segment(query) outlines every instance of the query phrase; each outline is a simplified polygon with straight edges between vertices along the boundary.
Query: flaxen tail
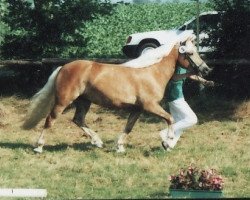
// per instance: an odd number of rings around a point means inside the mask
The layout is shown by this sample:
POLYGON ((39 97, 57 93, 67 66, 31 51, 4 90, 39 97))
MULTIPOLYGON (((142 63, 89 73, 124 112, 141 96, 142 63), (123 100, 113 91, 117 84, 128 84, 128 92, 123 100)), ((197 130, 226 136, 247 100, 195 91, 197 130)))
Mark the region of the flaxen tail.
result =
POLYGON ((42 119, 48 115, 52 108, 55 102, 55 92, 54 94, 55 88, 55 80, 59 71, 62 67, 58 67, 50 76, 47 82, 43 88, 37 93, 32 97, 29 109, 24 123, 23 126, 24 129, 30 129, 36 126, 42 119))

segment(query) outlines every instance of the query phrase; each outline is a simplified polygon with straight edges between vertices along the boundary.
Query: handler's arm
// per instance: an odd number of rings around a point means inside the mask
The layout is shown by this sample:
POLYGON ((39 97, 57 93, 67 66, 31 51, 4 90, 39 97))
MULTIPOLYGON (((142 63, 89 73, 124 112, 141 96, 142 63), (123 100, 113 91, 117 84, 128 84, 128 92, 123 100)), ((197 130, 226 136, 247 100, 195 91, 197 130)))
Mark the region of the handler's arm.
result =
POLYGON ((191 72, 186 72, 188 73, 180 74, 174 74, 171 79, 175 81, 181 80, 181 79, 189 77, 193 75, 193 73, 191 72))
POLYGON ((187 77, 190 78, 192 80, 198 81, 199 82, 206 86, 210 86, 213 87, 214 86, 214 82, 213 81, 209 81, 197 75, 193 75, 193 74, 187 77))
POLYGON ((215 85, 213 81, 208 81, 205 79, 199 76, 194 74, 194 72, 190 71, 192 72, 188 72, 183 74, 174 74, 171 79, 175 81, 182 80, 180 79, 187 78, 191 78, 189 79, 197 81, 201 83, 205 86, 208 86, 213 87, 215 85))

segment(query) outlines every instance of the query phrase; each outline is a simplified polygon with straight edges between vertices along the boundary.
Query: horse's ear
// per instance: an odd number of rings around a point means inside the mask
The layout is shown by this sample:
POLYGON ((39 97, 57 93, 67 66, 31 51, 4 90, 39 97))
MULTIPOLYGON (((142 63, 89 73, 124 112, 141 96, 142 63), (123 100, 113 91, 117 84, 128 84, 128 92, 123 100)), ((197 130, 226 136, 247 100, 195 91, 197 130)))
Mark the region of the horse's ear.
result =
POLYGON ((184 42, 180 42, 180 46, 185 46, 186 45, 186 41, 182 41, 184 42))
POLYGON ((179 53, 183 54, 186 53, 187 48, 185 47, 187 46, 183 46, 183 45, 179 47, 179 53))
POLYGON ((191 36, 187 39, 191 41, 191 42, 195 42, 196 38, 196 37, 193 33, 192 36, 191 36))

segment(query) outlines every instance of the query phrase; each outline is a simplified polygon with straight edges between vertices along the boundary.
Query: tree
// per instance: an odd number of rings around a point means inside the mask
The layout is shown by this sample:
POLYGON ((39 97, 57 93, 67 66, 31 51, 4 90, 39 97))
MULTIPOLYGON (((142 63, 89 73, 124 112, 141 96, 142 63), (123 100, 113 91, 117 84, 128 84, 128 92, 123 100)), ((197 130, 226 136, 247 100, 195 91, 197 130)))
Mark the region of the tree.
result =
POLYGON ((81 36, 78 35, 78 29, 85 21, 90 20, 97 14, 108 14, 112 9, 112 5, 109 1, 87 0, 64 1, 58 0, 34 0, 34 5, 30 1, 18 0, 9 0, 9 13, 3 19, 4 22, 10 26, 10 32, 5 37, 5 41, 2 47, 2 55, 7 58, 34 58, 46 56, 51 57, 62 56, 63 54, 67 56, 70 48, 75 56, 85 53, 83 47, 85 43, 85 39, 81 36))
POLYGON ((2 44, 4 40, 4 36, 7 34, 8 30, 8 25, 2 21, 2 18, 6 15, 8 14, 8 4, 6 0, 0 0, 0 45, 2 44))
POLYGON ((249 58, 250 54, 248 44, 249 39, 249 35, 250 18, 249 20, 250 12, 250 6, 248 0, 210 0, 215 9, 221 13, 221 23, 217 30, 212 30, 212 35, 217 36, 211 41, 216 45, 219 55, 225 57, 240 57, 249 58), (219 38, 219 40, 215 40, 215 38, 219 38))
MULTIPOLYGON (((212 30, 212 36, 211 42, 216 46, 217 50, 216 57, 220 58, 235 59, 244 58, 248 60, 250 56, 249 45, 250 36, 249 31, 250 20, 249 17, 250 11, 249 0, 210 0, 215 9, 221 13, 221 22, 219 26, 216 30, 212 30)), ((211 79, 218 83, 221 83, 221 87, 217 87, 218 94, 222 94, 230 98, 238 97, 245 98, 250 98, 249 79, 250 70, 248 65, 226 64, 214 68, 211 75, 211 79)))
POLYGON ((149 0, 133 0, 133 3, 140 4, 152 2, 149 0))

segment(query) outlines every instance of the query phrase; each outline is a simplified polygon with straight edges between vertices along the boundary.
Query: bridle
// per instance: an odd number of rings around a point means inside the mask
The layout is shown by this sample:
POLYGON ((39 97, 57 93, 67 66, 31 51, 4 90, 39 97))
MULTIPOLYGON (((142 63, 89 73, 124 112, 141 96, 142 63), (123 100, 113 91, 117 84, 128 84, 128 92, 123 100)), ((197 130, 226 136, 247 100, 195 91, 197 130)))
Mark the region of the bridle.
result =
POLYGON ((192 68, 197 74, 198 72, 200 76, 200 71, 199 70, 201 66, 206 62, 203 61, 203 59, 201 63, 197 65, 190 57, 187 52, 186 54, 185 52, 185 57, 189 62, 192 67, 192 68))
POLYGON ((188 51, 187 50, 188 47, 186 47, 186 40, 185 42, 181 42, 179 45, 179 53, 183 55, 184 57, 184 59, 188 60, 189 64, 187 68, 191 70, 192 71, 194 71, 197 75, 201 76, 201 72, 200 70, 201 66, 205 64, 206 63, 202 60, 201 59, 201 63, 197 64, 194 62, 192 58, 191 58, 193 54, 188 51))
POLYGON ((178 50, 180 54, 184 56, 184 59, 187 59, 189 62, 189 66, 186 68, 194 70, 194 68, 196 72, 200 71, 197 69, 204 63, 201 63, 201 64, 197 66, 190 57, 189 53, 186 52, 185 47, 186 43, 185 45, 186 42, 181 42, 178 47, 178 50))

